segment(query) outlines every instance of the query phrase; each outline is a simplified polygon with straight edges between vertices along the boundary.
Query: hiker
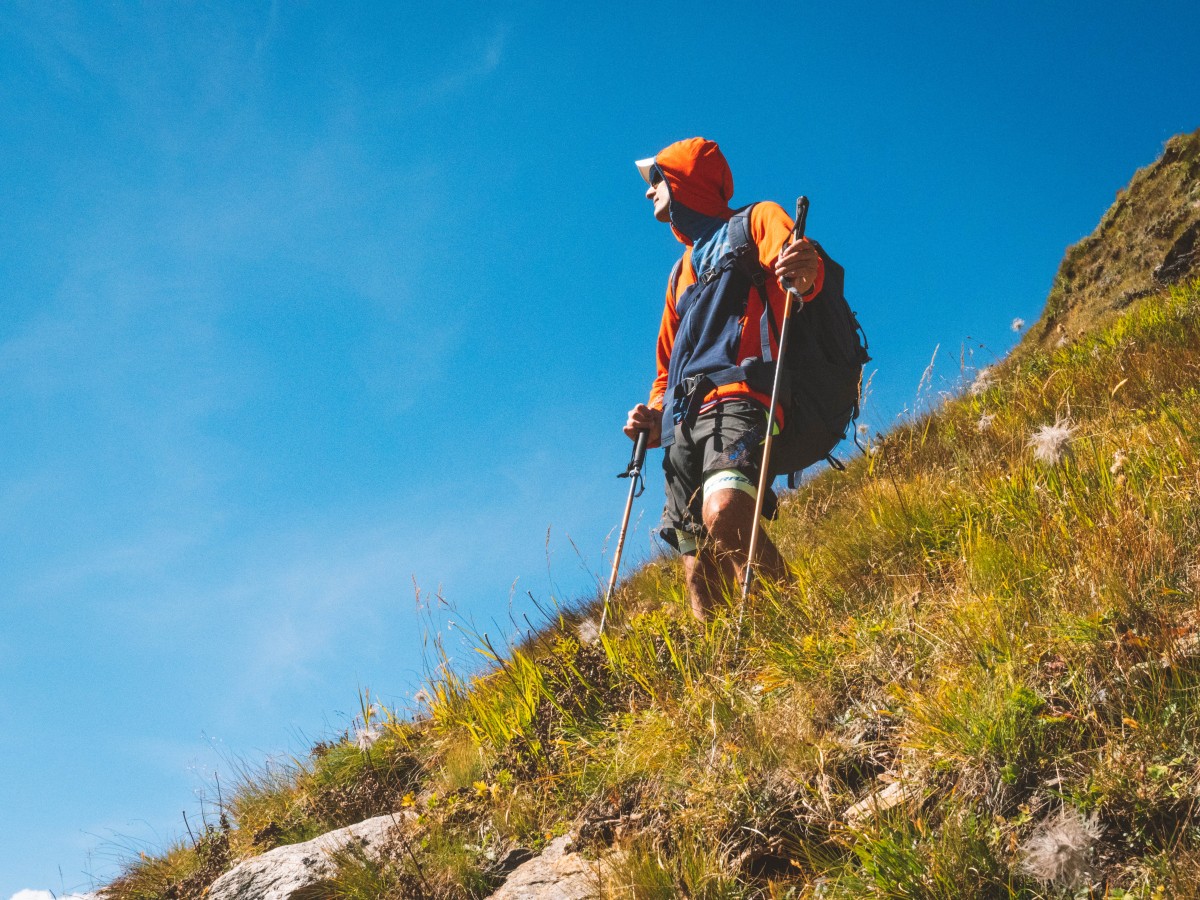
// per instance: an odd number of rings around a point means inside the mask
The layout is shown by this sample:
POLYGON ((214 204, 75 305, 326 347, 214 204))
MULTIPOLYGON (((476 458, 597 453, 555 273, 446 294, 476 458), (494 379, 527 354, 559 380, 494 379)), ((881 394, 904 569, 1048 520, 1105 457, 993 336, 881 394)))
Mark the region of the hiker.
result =
MULTIPOLYGON (((693 138, 669 145, 653 158, 637 161, 656 220, 670 224, 674 235, 686 248, 669 277, 657 346, 657 371, 648 402, 630 409, 624 431, 631 439, 647 430, 650 447, 663 446, 666 501, 660 535, 682 555, 692 613, 703 622, 713 613, 726 588, 741 581, 747 562, 770 394, 752 387, 744 380, 714 385, 720 372, 761 354, 762 339, 769 340, 772 352, 778 352, 778 334, 760 335, 759 322, 765 322, 761 289, 719 275, 730 249, 732 173, 716 142, 693 138), (688 327, 680 334, 682 315, 688 314, 688 327), (671 411, 664 423, 664 401, 671 411)), ((807 240, 789 244, 783 252, 794 222, 778 204, 763 201, 754 205, 744 220, 763 272, 774 274, 763 285, 775 322, 782 322, 787 278, 805 301, 819 294, 825 273, 822 258, 807 240)), ((756 573, 777 584, 790 578, 786 563, 766 534, 762 534, 755 562, 756 573)), ((774 517, 775 497, 768 487, 762 514, 774 517)))

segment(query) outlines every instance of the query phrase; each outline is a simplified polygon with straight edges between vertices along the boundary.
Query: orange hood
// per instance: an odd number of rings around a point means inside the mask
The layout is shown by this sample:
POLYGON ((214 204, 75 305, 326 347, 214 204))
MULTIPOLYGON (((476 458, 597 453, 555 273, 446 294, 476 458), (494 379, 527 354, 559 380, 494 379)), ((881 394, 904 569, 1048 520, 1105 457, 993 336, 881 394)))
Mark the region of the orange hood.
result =
POLYGON ((680 227, 682 220, 695 219, 686 212, 726 220, 734 214, 729 204, 734 188, 731 170, 718 145, 712 141, 697 137, 670 144, 656 155, 655 161, 667 181, 671 197, 671 222, 674 233, 681 242, 690 246, 694 240, 685 232, 691 230, 685 225, 683 231, 680 227), (677 209, 679 205, 686 207, 686 211, 677 209))

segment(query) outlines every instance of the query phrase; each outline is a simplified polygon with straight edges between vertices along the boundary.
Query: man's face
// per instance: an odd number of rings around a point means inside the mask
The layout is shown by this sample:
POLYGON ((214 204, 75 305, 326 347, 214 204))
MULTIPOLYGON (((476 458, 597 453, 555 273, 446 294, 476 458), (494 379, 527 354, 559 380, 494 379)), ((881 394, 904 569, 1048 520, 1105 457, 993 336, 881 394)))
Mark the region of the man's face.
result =
POLYGON ((668 185, 659 169, 655 167, 651 170, 650 185, 647 189, 645 196, 652 201, 654 215, 657 220, 665 223, 670 221, 669 209, 670 197, 668 185))

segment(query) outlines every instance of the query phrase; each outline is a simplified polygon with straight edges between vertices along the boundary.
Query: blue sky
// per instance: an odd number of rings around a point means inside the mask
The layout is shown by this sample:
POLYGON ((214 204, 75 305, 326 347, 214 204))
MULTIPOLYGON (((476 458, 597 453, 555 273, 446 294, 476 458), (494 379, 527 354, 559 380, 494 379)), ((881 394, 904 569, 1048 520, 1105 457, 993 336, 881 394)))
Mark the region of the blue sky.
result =
MULTIPOLYGON (((932 396, 1013 346, 1012 319, 1036 320, 1064 248, 1090 231, 1137 167, 1150 163, 1171 134, 1200 127, 1195 4, 779 4, 632 4, 569 10, 561 4, 63 3, 0 6, 0 171, 5 189, 0 244, 0 898, 24 889, 64 893, 113 876, 119 858, 169 842, 239 761, 255 767, 347 726, 362 688, 402 706, 421 685, 424 631, 462 617, 503 635, 510 612, 592 591, 624 501, 624 412, 647 393, 665 278, 679 247, 651 214, 632 160, 698 133, 720 141, 735 171, 736 201, 813 199, 808 228, 847 269, 847 291, 872 340, 874 388, 863 420, 879 431, 919 404, 920 375, 939 346, 932 396), (458 610, 420 612, 413 585, 426 601, 438 592, 458 610)), ((632 559, 650 556, 662 485, 654 471, 629 544, 632 559)))

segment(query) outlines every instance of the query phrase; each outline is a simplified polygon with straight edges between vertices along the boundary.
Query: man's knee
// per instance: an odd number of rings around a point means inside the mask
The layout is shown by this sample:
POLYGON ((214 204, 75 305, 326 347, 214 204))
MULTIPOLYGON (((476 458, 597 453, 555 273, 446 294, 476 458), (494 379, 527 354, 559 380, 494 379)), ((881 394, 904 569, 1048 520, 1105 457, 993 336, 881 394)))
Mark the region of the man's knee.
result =
POLYGON ((726 489, 711 493, 705 497, 702 509, 702 516, 706 530, 715 541, 729 549, 731 545, 739 545, 749 540, 749 529, 752 523, 755 504, 755 499, 753 495, 737 489, 726 489))

